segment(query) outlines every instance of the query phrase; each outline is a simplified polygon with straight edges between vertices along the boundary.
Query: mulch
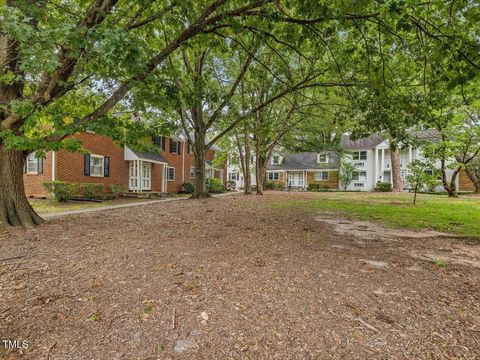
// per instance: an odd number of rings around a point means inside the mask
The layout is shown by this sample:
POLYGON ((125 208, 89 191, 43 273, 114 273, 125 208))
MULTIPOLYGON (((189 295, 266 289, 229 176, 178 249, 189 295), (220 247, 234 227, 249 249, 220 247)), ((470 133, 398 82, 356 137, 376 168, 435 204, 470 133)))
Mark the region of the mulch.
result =
MULTIPOLYGON (((310 194, 269 193, 264 196, 234 196, 205 200, 193 200, 153 204, 53 219, 38 228, 0 233, 0 359, 428 359, 480 359, 480 268, 453 263, 440 266, 411 254, 438 248, 447 253, 458 241, 443 237, 417 238, 360 237, 336 232, 332 225, 317 220, 318 215, 291 208, 271 207, 271 203, 314 196, 310 194), (6 349, 2 340, 27 341, 28 348, 6 349)), ((464 246, 480 246, 471 242, 464 246)))

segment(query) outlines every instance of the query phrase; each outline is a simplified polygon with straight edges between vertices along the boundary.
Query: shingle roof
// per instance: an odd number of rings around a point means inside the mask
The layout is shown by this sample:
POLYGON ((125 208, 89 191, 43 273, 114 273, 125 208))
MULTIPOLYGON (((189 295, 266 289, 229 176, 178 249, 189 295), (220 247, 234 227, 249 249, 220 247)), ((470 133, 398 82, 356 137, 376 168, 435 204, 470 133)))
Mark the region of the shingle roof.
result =
POLYGON ((139 159, 149 161, 165 163, 169 163, 159 154, 154 152, 142 152, 131 149, 130 149, 139 159))
POLYGON ((328 163, 317 163, 317 153, 313 152, 306 152, 298 153, 284 154, 281 164, 275 165, 270 162, 267 166, 267 170, 294 170, 317 169, 327 169, 338 168, 340 163, 339 154, 335 152, 330 151, 319 152, 323 154, 325 153, 328 154, 328 163))
POLYGON ((352 140, 349 135, 342 135, 341 143, 341 147, 345 150, 360 149, 372 149, 376 146, 384 141, 385 137, 379 134, 374 134, 368 137, 355 140, 352 140))

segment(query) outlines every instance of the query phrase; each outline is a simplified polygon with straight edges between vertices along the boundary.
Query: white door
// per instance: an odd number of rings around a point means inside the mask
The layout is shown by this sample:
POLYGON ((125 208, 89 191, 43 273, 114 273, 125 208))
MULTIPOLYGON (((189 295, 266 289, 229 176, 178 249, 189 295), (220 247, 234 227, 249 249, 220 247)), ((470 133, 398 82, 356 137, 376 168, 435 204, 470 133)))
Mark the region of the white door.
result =
POLYGON ((288 185, 294 187, 302 187, 304 186, 304 182, 303 173, 301 172, 289 172, 288 175, 288 185))
POLYGON ((142 167, 142 190, 151 190, 151 164, 149 163, 144 163, 142 167))
POLYGON ((130 161, 129 168, 129 190, 134 191, 136 191, 138 187, 138 171, 137 162, 135 161, 130 161))

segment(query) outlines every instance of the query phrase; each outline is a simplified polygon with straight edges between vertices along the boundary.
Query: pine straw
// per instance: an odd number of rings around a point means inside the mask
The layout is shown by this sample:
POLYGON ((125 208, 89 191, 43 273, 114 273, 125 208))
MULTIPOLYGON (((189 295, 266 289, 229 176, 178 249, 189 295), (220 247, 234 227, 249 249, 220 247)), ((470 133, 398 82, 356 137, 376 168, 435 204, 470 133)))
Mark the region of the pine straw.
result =
POLYGON ((0 333, 3 339, 24 339, 30 343, 24 351, 0 349, 0 358, 27 359, 142 359, 173 358, 204 359, 343 359, 480 358, 480 269, 453 263, 442 266, 412 255, 435 249, 448 253, 457 241, 441 238, 368 239, 336 233, 331 225, 314 220, 320 215, 270 206, 273 200, 279 202, 311 195, 280 193, 245 197, 240 196, 149 205, 55 219, 38 228, 0 234, 1 259, 12 259, 0 262, 0 333))

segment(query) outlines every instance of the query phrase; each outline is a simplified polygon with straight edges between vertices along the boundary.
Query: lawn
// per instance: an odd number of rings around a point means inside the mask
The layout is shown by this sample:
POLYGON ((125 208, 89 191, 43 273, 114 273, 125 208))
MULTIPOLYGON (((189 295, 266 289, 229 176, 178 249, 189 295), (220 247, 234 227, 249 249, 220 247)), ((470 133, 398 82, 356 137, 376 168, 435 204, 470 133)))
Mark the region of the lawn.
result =
POLYGON ((95 208, 104 207, 113 205, 117 205, 129 203, 135 203, 149 201, 149 199, 127 198, 120 198, 122 199, 117 199, 100 202, 77 202, 73 201, 63 202, 59 202, 52 199, 31 199, 30 202, 33 208, 40 214, 44 214, 67 211, 95 208))
POLYGON ((417 204, 412 204, 413 194, 372 193, 348 192, 338 192, 332 193, 322 192, 320 193, 313 193, 307 198, 298 199, 285 202, 274 203, 273 206, 302 208, 308 211, 318 211, 323 210, 334 212, 342 217, 379 222, 390 227, 414 229, 430 229, 470 236, 480 237, 480 197, 472 196, 462 196, 456 199, 451 199, 445 196, 422 194, 418 195, 417 204))

